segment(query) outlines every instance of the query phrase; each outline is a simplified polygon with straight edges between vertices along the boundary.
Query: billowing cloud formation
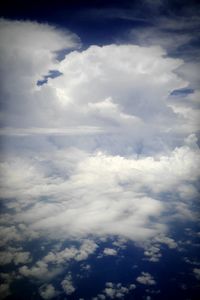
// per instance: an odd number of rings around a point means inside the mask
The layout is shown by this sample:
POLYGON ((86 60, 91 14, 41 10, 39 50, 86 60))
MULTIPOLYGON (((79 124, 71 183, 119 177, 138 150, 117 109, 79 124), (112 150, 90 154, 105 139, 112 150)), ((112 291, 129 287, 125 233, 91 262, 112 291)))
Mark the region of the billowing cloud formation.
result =
MULTIPOLYGON (((112 152, 123 151, 128 153, 145 149, 162 148, 166 143, 174 146, 180 132, 185 132, 185 119, 181 121, 181 117, 176 115, 168 102, 168 96, 175 89, 183 88, 188 85, 187 81, 176 75, 174 71, 183 64, 182 60, 166 57, 166 52, 159 46, 144 47, 133 45, 112 45, 101 47, 93 46, 82 52, 73 51, 61 62, 57 62, 55 52, 63 48, 78 47, 78 37, 68 32, 63 32, 47 25, 41 25, 29 22, 12 22, 1 20, 2 40, 2 72, 4 80, 3 85, 3 113, 1 117, 3 125, 8 127, 1 130, 2 134, 24 135, 36 133, 49 134, 70 133, 70 128, 72 134, 78 132, 83 133, 82 126, 88 126, 97 129, 95 138, 88 138, 87 146, 94 148, 98 146, 112 152), (53 69, 59 71, 62 75, 54 79, 49 78, 47 83, 39 87, 35 83, 53 69), (107 134, 98 138, 97 134, 101 127, 107 134)), ((71 141, 79 147, 84 147, 84 143, 79 139, 71 141)))
POLYGON ((46 24, 39 24, 36 22, 7 21, 9 20, 0 19, 0 32, 1 44, 0 48, 1 54, 0 58, 1 68, 1 80, 2 84, 1 101, 2 106, 1 125, 5 126, 7 124, 10 126, 21 127, 25 127, 32 123, 32 118, 37 118, 38 122, 42 122, 45 117, 41 112, 41 108, 46 109, 42 103, 42 99, 37 99, 36 82, 43 77, 43 75, 56 68, 58 63, 57 58, 57 52, 62 49, 71 49, 76 48, 79 44, 79 40, 77 36, 67 31, 60 30, 46 24), (40 102, 41 107, 37 107, 39 102, 40 102))

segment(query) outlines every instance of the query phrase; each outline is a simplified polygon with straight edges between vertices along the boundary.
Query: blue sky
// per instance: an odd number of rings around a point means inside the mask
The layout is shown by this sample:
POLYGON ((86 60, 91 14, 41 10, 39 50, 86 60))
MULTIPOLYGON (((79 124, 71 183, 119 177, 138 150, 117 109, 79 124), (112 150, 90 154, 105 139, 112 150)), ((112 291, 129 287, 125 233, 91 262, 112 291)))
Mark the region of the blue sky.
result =
POLYGON ((66 1, 29 1, 14 1, 1 4, 0 34, 1 86, 1 103, 0 126, 1 147, 0 162, 1 166, 0 195, 1 203, 0 246, 0 299, 14 300, 19 299, 67 299, 82 300, 117 299, 157 300, 162 299, 198 299, 200 274, 199 245, 199 95, 199 32, 200 24, 198 3, 194 1, 66 1))

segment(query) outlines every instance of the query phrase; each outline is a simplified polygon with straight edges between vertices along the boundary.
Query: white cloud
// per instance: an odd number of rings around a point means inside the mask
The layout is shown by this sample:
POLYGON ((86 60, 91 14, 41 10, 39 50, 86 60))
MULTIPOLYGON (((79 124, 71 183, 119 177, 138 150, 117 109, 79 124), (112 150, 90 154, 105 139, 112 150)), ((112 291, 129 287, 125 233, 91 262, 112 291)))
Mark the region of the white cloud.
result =
POLYGON ((147 285, 155 285, 156 283, 156 282, 153 277, 152 275, 147 272, 142 272, 141 275, 136 278, 136 281, 142 284, 147 285))
POLYGON ((77 261, 87 260, 85 259, 87 259, 89 255, 93 254, 97 248, 98 247, 97 244, 90 240, 84 240, 79 249, 75 247, 66 248, 63 250, 59 252, 54 253, 52 252, 48 253, 44 258, 44 261, 48 263, 61 264, 62 264, 73 259, 77 261))
POLYGON ((158 262, 162 256, 161 251, 161 245, 163 244, 167 245, 169 249, 176 249, 178 246, 177 242, 173 239, 163 234, 161 234, 159 235, 154 237, 153 240, 144 242, 143 245, 140 245, 145 248, 144 254, 146 257, 145 259, 149 260, 151 262, 158 262))
POLYGON ((176 247, 175 242, 164 235, 167 229, 167 219, 161 219, 162 212, 170 212, 169 219, 174 218, 190 219, 195 217, 191 214, 189 197, 194 197, 188 191, 198 179, 199 173, 199 151, 191 137, 187 139, 184 146, 177 148, 169 154, 155 157, 126 157, 106 154, 101 152, 92 154, 72 149, 42 153, 34 158, 25 158, 14 157, 8 161, 4 161, 1 165, 2 174, 1 179, 1 196, 11 199, 8 203, 9 207, 16 208, 15 221, 20 224, 26 224, 24 228, 20 225, 20 233, 14 226, 6 227, 1 232, 2 240, 19 240, 28 236, 28 231, 37 234, 51 238, 86 237, 91 234, 98 236, 115 235, 135 241, 140 241, 157 236, 157 242, 167 243, 172 248, 176 247), (169 192, 172 196, 168 201, 163 201, 163 194, 169 192), (52 201, 42 201, 43 197, 50 199, 52 201), (13 197, 17 200, 12 201, 13 197), (134 226, 135 230, 131 230, 134 226))
MULTIPOLYGON (((19 273, 25 277, 28 277, 32 279, 38 280, 42 282, 45 282, 55 277, 62 272, 65 267, 66 269, 71 261, 80 261, 87 260, 88 257, 95 252, 98 246, 91 240, 86 239, 82 241, 82 242, 79 248, 74 246, 68 247, 60 251, 53 250, 48 253, 42 258, 33 265, 29 267, 25 265, 19 268, 19 273)), ((64 286, 65 284, 67 282, 64 282, 64 286)))
POLYGON ((66 294, 69 295, 73 294, 75 291, 75 287, 73 285, 72 278, 70 274, 68 275, 67 275, 63 281, 61 283, 63 289, 66 294))
POLYGON ((91 298, 94 300, 103 300, 108 298, 113 299, 124 299, 125 295, 129 294, 130 292, 136 288, 136 286, 135 284, 131 284, 124 286, 123 287, 122 283, 118 283, 106 282, 105 287, 105 289, 99 294, 95 297, 91 298))
POLYGON ((46 300, 47 299, 51 299, 58 295, 58 292, 57 292, 52 284, 48 284, 41 286, 39 289, 39 293, 42 298, 46 300))
POLYGON ((161 243, 165 244, 171 249, 177 248, 178 245, 177 244, 174 240, 174 239, 164 236, 160 235, 161 236, 157 236, 155 239, 155 241, 161 243))
POLYGON ((98 134, 103 133, 103 129, 99 127, 85 126, 76 126, 78 127, 58 128, 38 128, 40 127, 32 128, 1 128, 0 131, 0 135, 11 136, 22 136, 20 137, 27 136, 43 135, 50 136, 68 136, 81 135, 94 134, 98 134))
POLYGON ((15 226, 11 225, 11 226, 6 225, 8 226, 0 226, 0 245, 2 246, 6 244, 14 241, 15 242, 20 241, 22 239, 15 226))
POLYGON ((1 121, 10 126, 25 127, 30 124, 33 119, 37 118, 38 121, 45 117, 38 105, 36 83, 40 79, 51 70, 57 68, 58 64, 56 57, 56 51, 66 48, 69 49, 78 47, 79 43, 79 40, 77 36, 65 30, 63 31, 47 24, 40 24, 36 22, 11 21, 3 19, 0 20, 1 50, 1 65, 2 87, 2 93, 6 99, 7 106, 5 106, 3 102, 2 108, 1 121), (19 105, 21 110, 17 112, 19 105), (21 117, 24 119, 20 121, 21 117))
MULTIPOLYGON (((68 32, 63 32, 51 26, 28 22, 14 22, 2 20, 1 25, 3 40, 3 77, 5 81, 3 85, 5 96, 11 104, 7 107, 3 106, 2 122, 7 128, 0 129, 3 135, 30 135, 46 134, 59 135, 86 132, 95 134, 105 132, 105 136, 101 136, 101 147, 114 151, 119 148, 121 152, 125 148, 141 143, 145 145, 147 149, 162 146, 164 137, 171 128, 175 124, 179 125, 176 115, 168 105, 168 96, 172 90, 186 86, 187 82, 173 72, 184 62, 180 60, 165 57, 165 52, 159 47, 142 47, 134 45, 111 45, 102 47, 92 46, 85 51, 79 52, 74 51, 67 55, 63 61, 59 62, 55 60, 55 50, 78 46, 77 37, 68 32), (36 88, 36 81, 53 69, 58 69, 63 75, 53 79, 49 79, 47 84, 36 88), (16 51, 19 47, 21 52, 17 51, 18 59, 16 64, 16 51), (114 144, 107 141, 117 139, 114 144), (106 135, 106 131, 110 134, 110 138, 106 135), (155 140, 159 137, 160 143, 155 140), (13 72, 8 72, 11 68, 13 72), (28 50, 32 47, 32 51, 28 50)), ((92 137, 88 137, 87 148, 91 144, 99 144, 92 137)), ((78 138, 75 143, 80 145, 78 138)), ((173 138, 177 136, 173 133, 173 138)))
POLYGON ((31 256, 30 252, 26 251, 21 251, 21 249, 11 248, 7 248, 7 251, 1 251, 0 254, 0 265, 5 265, 13 262, 15 265, 27 263, 31 261, 31 256))
POLYGON ((25 277, 29 277, 29 278, 37 280, 46 282, 46 281, 51 279, 58 275, 62 270, 61 268, 55 268, 55 267, 50 270, 48 267, 48 264, 41 260, 40 260, 33 266, 29 268, 25 265, 19 268, 19 273, 25 277))
POLYGON ((117 255, 117 251, 114 249, 110 248, 106 248, 103 250, 103 254, 109 256, 116 256, 117 255))
POLYGON ((153 245, 151 246, 145 249, 147 250, 144 251, 144 255, 148 258, 149 261, 154 262, 158 262, 162 256, 162 254, 160 252, 160 248, 157 246, 153 245))
POLYGON ((194 267, 193 272, 197 280, 200 280, 200 268, 195 268, 194 267))

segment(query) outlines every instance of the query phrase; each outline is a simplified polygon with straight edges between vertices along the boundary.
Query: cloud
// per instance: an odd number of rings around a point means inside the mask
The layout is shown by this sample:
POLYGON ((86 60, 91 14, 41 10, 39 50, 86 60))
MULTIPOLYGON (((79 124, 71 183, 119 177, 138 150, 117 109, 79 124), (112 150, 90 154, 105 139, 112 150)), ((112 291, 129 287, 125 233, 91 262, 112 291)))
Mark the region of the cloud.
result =
MULTIPOLYGON (((4 198, 11 199, 15 197, 15 203, 11 200, 8 202, 9 206, 17 210, 13 217, 18 224, 26 224, 24 228, 20 225, 20 232, 14 225, 10 239, 15 238, 19 240, 25 238, 27 229, 37 233, 42 236, 47 236, 53 239, 59 236, 60 238, 96 236, 104 236, 113 235, 138 241, 143 241, 157 236, 157 242, 165 243, 176 248, 175 242, 162 236, 167 230, 167 222, 173 219, 192 219, 196 217, 191 212, 189 199, 193 199, 195 187, 190 188, 198 180, 199 172, 198 165, 199 155, 195 140, 191 138, 186 140, 185 145, 176 149, 167 155, 155 158, 151 157, 123 157, 99 152, 92 155, 81 151, 74 152, 70 150, 57 152, 43 155, 35 159, 14 158, 2 164, 2 189, 1 194, 4 198), (163 194, 170 192, 173 196, 168 201, 163 200, 163 194), (168 220, 166 216, 162 219, 162 213, 169 213, 168 220), (43 201, 44 197, 52 201, 43 201), (52 164, 48 162, 54 157, 52 164), (136 230, 132 231, 133 226, 136 230)), ((9 239, 6 229, 5 234, 1 230, 2 238, 9 239)))
POLYGON ((116 256, 117 255, 117 251, 115 249, 109 248, 105 248, 103 252, 104 255, 109 256, 116 256))
POLYGON ((174 249, 177 248, 178 245, 177 244, 173 239, 165 236, 159 235, 161 236, 157 236, 155 239, 156 242, 162 243, 167 245, 170 249, 174 249))
POLYGON ((1 284, 0 285, 0 299, 3 299, 10 295, 10 287, 8 283, 3 283, 1 284))
POLYGON ((154 239, 150 241, 144 242, 143 246, 145 250, 144 253, 145 257, 146 256, 145 260, 146 259, 151 262, 158 262, 162 256, 161 251, 161 246, 162 244, 167 245, 169 249, 176 249, 178 246, 177 242, 173 239, 166 236, 166 235, 161 234, 155 237, 154 238, 154 239))
POLYGON ((53 278, 58 275, 62 271, 61 268, 54 268, 50 270, 48 268, 48 264, 41 260, 35 264, 35 266, 29 268, 25 265, 19 268, 19 273, 25 277, 26 277, 37 280, 43 282, 43 281, 45 282, 53 278))
POLYGON ((106 282, 105 287, 106 288, 102 291, 103 292, 97 295, 97 296, 92 298, 92 300, 98 300, 102 299, 103 300, 108 298, 113 299, 124 299, 125 295, 129 294, 130 292, 136 288, 136 286, 135 284, 131 284, 124 286, 120 283, 118 283, 106 282))
POLYGON ((27 263, 31 261, 31 256, 30 252, 26 251, 21 251, 21 249, 11 248, 7 248, 7 251, 1 251, 0 254, 0 265, 4 265, 12 263, 16 264, 15 265, 27 263))
POLYGON ((200 269, 199 268, 195 268, 194 267, 193 272, 197 280, 200 280, 200 269))
POLYGON ((18 278, 18 277, 15 272, 12 271, 8 273, 0 273, 1 282, 0 287, 0 299, 2 299, 6 298, 12 294, 11 291, 11 290, 10 286, 13 281, 18 278))
POLYGON ((183 12, 175 18, 167 16, 159 16, 155 17, 151 25, 147 23, 147 26, 134 29, 136 28, 131 29, 129 37, 132 42, 146 47, 160 45, 170 56, 182 58, 184 62, 175 72, 188 83, 188 87, 193 92, 187 95, 187 91, 180 93, 175 96, 169 97, 170 106, 176 114, 185 119, 186 127, 183 125, 184 132, 187 128, 190 132, 197 132, 199 129, 199 95, 199 78, 198 74, 199 64, 199 51, 197 42, 199 38, 199 28, 200 20, 193 8, 193 9, 187 10, 183 12), (177 43, 173 43, 175 39, 177 43), (197 34, 193 35, 195 31, 197 34), (195 101, 191 100, 195 98, 195 101))
POLYGON ((73 285, 72 278, 71 274, 70 274, 65 277, 65 278, 61 283, 63 289, 66 294, 69 295, 73 294, 75 291, 75 287, 73 285))
POLYGON ((173 18, 160 16, 155 18, 154 23, 145 27, 141 27, 137 29, 131 29, 130 34, 130 39, 136 43, 142 46, 146 46, 159 45, 164 49, 171 55, 180 54, 181 57, 185 57, 192 54, 192 50, 195 51, 195 47, 191 48, 190 44, 194 41, 198 39, 198 34, 194 36, 193 34, 194 30, 198 31, 199 25, 199 18, 189 15, 181 16, 177 16, 177 19, 173 18), (184 45, 188 45, 186 49, 183 48, 184 45), (176 43, 173 43, 174 39, 176 39, 176 43), (190 51, 188 54, 188 49, 190 46, 190 51))
POLYGON ((73 134, 89 132, 94 134, 105 132, 99 138, 89 136, 84 144, 81 137, 71 141, 79 147, 96 148, 100 144, 102 148, 111 152, 119 151, 136 151, 138 146, 144 143, 144 148, 149 149, 156 147, 161 147, 162 141, 167 134, 167 139, 176 138, 177 133, 168 134, 173 124, 179 126, 180 121, 176 117, 176 113, 168 106, 167 99, 172 90, 187 86, 188 82, 175 74, 175 70, 183 64, 182 60, 169 58, 161 47, 143 47, 135 45, 110 45, 101 47, 92 46, 84 51, 73 51, 66 56, 64 60, 60 62, 56 61, 55 51, 64 47, 79 47, 76 36, 66 31, 62 31, 52 26, 28 22, 14 22, 1 20, 3 48, 2 72, 4 80, 2 93, 7 100, 6 105, 3 105, 2 121, 3 127, 0 132, 5 135, 23 136, 40 134, 53 135, 73 134), (39 78, 46 75, 52 68, 63 74, 56 78, 49 78, 47 84, 38 87, 36 83, 39 78), (21 52, 17 51, 18 59, 16 64, 16 51, 19 47, 21 52), (12 34, 16 36, 13 40, 12 34), (31 43, 28 42, 31 36, 31 43), (32 45, 32 51, 29 50, 32 45), (156 139, 160 140, 159 144, 156 139))
POLYGON ((66 248, 63 250, 59 252, 54 253, 52 252, 48 253, 44 258, 44 261, 48 263, 60 264, 64 263, 73 259, 77 261, 79 261, 86 260, 90 254, 94 253, 98 246, 93 241, 89 240, 84 240, 79 249, 78 249, 74 247, 66 248))
POLYGON ((136 281, 142 284, 147 285, 155 285, 156 283, 156 282, 153 277, 152 275, 147 272, 142 272, 141 275, 136 278, 136 281))
POLYGON ((47 284, 42 286, 41 286, 39 290, 39 292, 40 296, 44 299, 51 299, 58 295, 58 292, 57 292, 52 284, 47 284))
POLYGON ((25 128, 29 121, 37 116, 42 118, 36 99, 37 87, 36 82, 51 70, 56 68, 58 64, 56 52, 62 49, 73 49, 79 47, 80 42, 77 36, 66 30, 61 30, 47 24, 40 24, 36 22, 24 21, 12 21, 1 19, 0 21, 1 51, 1 66, 2 90, 3 100, 1 100, 2 113, 1 116, 1 123, 8 124, 12 127, 12 125, 25 128), (20 106, 20 111, 16 108, 20 106), (23 120, 19 121, 22 116, 23 120))
MULTIPOLYGON (((1 222, 1 245, 8 248, 16 244, 20 251, 8 252, 7 261, 15 264, 24 263, 19 268, 19 275, 44 283, 59 275, 72 261, 80 262, 85 260, 96 252, 98 238, 114 237, 116 246, 122 247, 123 241, 130 240, 142 246, 146 257, 151 261, 158 261, 161 256, 160 245, 165 244, 171 249, 177 249, 177 243, 170 235, 171 221, 196 221, 196 214, 193 210, 198 196, 197 183, 199 179, 198 115, 199 92, 192 76, 194 65, 190 65, 188 71, 183 59, 171 58, 161 46, 150 45, 114 44, 100 47, 94 45, 82 51, 71 51, 62 61, 58 61, 56 52, 64 48, 72 49, 79 48, 80 42, 77 36, 67 31, 63 31, 52 26, 30 22, 0 20, 3 88, 1 95, 3 100, 0 134, 6 150, 0 155, 1 167, 1 199, 4 211, 1 222), (45 252, 43 256, 29 265, 29 254, 20 247, 22 243, 38 238, 49 243, 61 242, 60 248, 52 248, 45 252), (53 70, 60 72, 61 76, 49 79, 46 83, 38 87, 37 82, 49 74, 53 70), (184 96, 174 92, 188 87, 194 89, 191 93, 184 96), (76 241, 80 246, 70 245, 62 245, 68 241, 76 241)), ((121 298, 129 292, 131 287, 113 283, 106 286, 96 299, 121 298)), ((67 295, 76 291, 70 273, 61 284, 67 295)), ((151 285, 157 283, 149 273, 142 272, 137 281, 142 284, 151 285)), ((42 297, 51 297, 57 291, 48 283, 39 290, 42 297)), ((115 255, 117 250, 105 247, 104 254, 115 255)), ((188 39, 185 35, 178 40, 179 46, 188 39)), ((168 47, 172 41, 167 40, 168 47)))
POLYGON ((32 128, 4 128, 0 129, 0 135, 5 136, 17 136, 21 137, 26 136, 43 135, 50 136, 68 136, 73 135, 95 134, 99 134, 103 133, 103 131, 100 127, 84 126, 76 126, 78 127, 58 128, 38 128, 40 127, 32 128))
POLYGON ((87 260, 88 257, 95 252, 98 246, 91 240, 85 239, 87 240, 83 240, 79 248, 74 246, 65 248, 61 251, 57 251, 53 250, 48 253, 42 258, 33 265, 29 267, 25 265, 19 268, 19 273, 25 277, 28 277, 42 282, 42 281, 46 282, 46 281, 51 279, 63 272, 64 268, 68 266, 71 261, 75 261, 79 262, 80 261, 87 260))
POLYGON ((151 246, 145 250, 144 254, 148 259, 149 261, 154 262, 158 262, 162 256, 162 254, 160 252, 160 248, 156 246, 153 245, 151 246))

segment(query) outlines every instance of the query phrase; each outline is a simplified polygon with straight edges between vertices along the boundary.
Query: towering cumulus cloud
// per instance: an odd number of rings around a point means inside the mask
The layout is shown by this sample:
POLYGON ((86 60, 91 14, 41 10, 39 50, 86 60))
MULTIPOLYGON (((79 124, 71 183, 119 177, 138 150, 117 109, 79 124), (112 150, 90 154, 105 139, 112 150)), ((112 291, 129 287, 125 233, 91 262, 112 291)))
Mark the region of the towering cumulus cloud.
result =
MULTIPOLYGON (((196 221, 197 216, 194 209, 198 195, 197 182, 199 175, 199 149, 197 143, 197 106, 199 91, 183 96, 177 92, 189 86, 189 77, 179 75, 178 70, 185 65, 183 59, 170 58, 161 46, 140 46, 132 44, 113 44, 101 47, 94 45, 85 50, 80 50, 80 40, 76 35, 49 25, 33 22, 11 21, 2 19, 0 23, 1 45, 1 75, 2 81, 1 104, 2 108, 0 132, 3 146, 1 157, 1 199, 2 205, 1 238, 2 256, 6 250, 9 254, 8 264, 13 260, 16 270, 6 278, 3 289, 5 295, 9 294, 9 284, 18 277, 28 277, 44 282, 39 285, 39 295, 45 299, 50 299, 60 294, 50 282, 52 278, 59 276, 70 261, 83 261, 98 250, 98 242, 106 239, 129 240, 143 248, 147 257, 152 261, 158 261, 161 256, 159 248, 160 244, 165 244, 172 248, 177 248, 177 243, 171 237, 171 227, 174 222, 196 221), (35 256, 25 244, 37 242, 44 251, 40 258, 35 256), (59 53, 69 51, 63 60, 59 60, 59 53), (60 75, 53 79, 52 72, 60 75)), ((62 278, 62 287, 67 295, 74 293, 73 277, 70 272, 62 278)), ((157 283, 149 273, 143 272, 137 279, 138 283, 153 285, 157 283)), ((114 258, 117 254, 117 250, 108 248, 114 254, 108 254, 114 258)))

